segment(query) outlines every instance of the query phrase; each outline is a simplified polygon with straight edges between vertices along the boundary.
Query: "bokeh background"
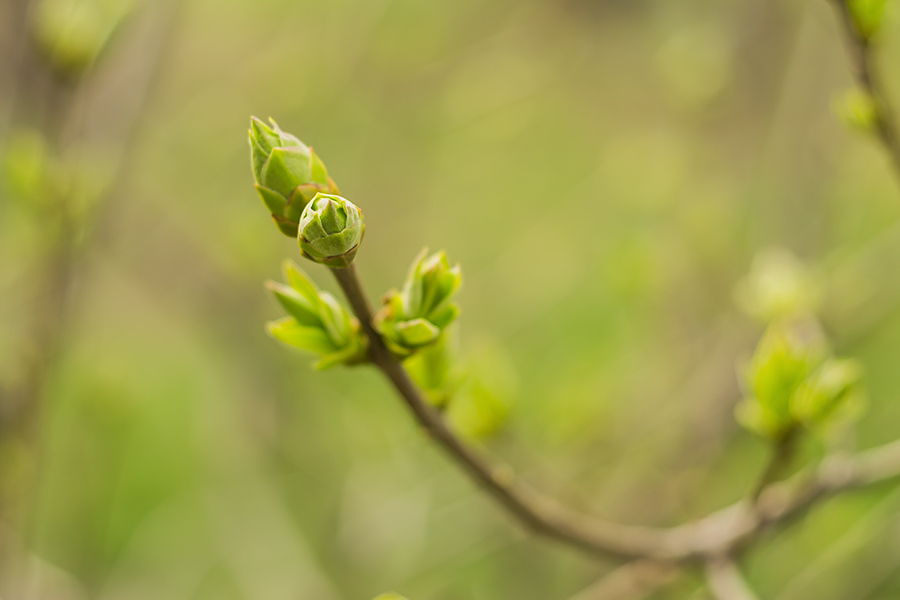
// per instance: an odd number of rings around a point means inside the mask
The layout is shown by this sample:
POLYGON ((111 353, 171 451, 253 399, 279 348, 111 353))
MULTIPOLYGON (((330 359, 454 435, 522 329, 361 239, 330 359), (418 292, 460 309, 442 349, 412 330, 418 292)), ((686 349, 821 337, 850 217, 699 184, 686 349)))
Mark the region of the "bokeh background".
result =
MULTIPOLYGON (((775 247, 790 251, 823 281, 822 321, 837 351, 864 363, 871 405, 852 442, 862 449, 900 437, 900 284, 900 189, 880 146, 834 118, 832 99, 852 83, 835 18, 825 0, 328 0, 147 0, 133 3, 56 125, 61 151, 74 165, 75 258, 66 312, 57 325, 60 350, 42 374, 36 443, 6 437, 0 444, 4 494, 11 496, 34 473, 25 523, 39 597, 57 600, 365 600, 391 588, 414 600, 567 599, 616 566, 529 536, 467 481, 421 434, 383 380, 369 368, 311 372, 308 358, 270 340, 262 324, 281 313, 261 287, 287 257, 300 260, 295 243, 277 234, 252 187, 246 134, 249 116, 270 117, 317 149, 344 193, 366 211, 367 237, 356 262, 373 297, 398 284, 419 248, 445 249, 463 268, 461 345, 473 361, 498 374, 508 418, 483 444, 512 463, 532 484, 574 505, 623 522, 667 525, 697 517, 739 499, 760 473, 768 448, 734 423, 733 408, 741 394, 736 364, 751 353, 763 327, 738 308, 733 291, 759 253, 775 247)), ((883 600, 900 596, 900 491, 887 486, 830 501, 784 531, 769 535, 742 565, 762 599, 883 600)), ((8 168, 0 204, 0 383, 14 389, 33 350, 32 324, 45 318, 41 265, 57 231, 52 204, 29 202, 8 168)), ((41 157, 42 97, 21 47, 50 13, 66 24, 65 3, 7 0, 0 7, 0 129, 7 155, 29 167, 41 157)), ((877 60, 888 88, 900 99, 900 21, 891 18, 883 33, 877 60)), ((703 581, 687 574, 650 598, 702 600, 703 581)), ((336 291, 323 268, 309 268, 322 287, 336 291)), ((799 462, 822 452, 810 441, 799 462)))

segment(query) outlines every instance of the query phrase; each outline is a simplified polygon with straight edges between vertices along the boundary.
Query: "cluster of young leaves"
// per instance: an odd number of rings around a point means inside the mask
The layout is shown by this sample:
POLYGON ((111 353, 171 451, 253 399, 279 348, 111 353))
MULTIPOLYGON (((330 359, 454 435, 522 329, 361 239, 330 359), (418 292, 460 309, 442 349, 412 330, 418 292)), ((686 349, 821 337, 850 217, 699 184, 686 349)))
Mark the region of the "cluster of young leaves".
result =
MULTIPOLYGON (((388 291, 373 324, 390 352, 402 363, 432 405, 447 411, 448 419, 460 432, 478 437, 493 432, 505 418, 509 407, 507 388, 493 375, 501 369, 469 369, 460 362, 451 329, 460 311, 455 301, 462 282, 460 265, 451 265, 444 251, 429 255, 425 248, 415 258, 401 288, 388 291)), ((337 195, 337 188, 319 157, 296 137, 281 130, 273 120, 271 128, 253 117, 249 133, 251 160, 257 191, 281 232, 296 238, 303 257, 334 269, 347 269, 354 260, 365 232, 362 212, 350 201, 337 195)), ((288 286, 271 282, 267 285, 290 316, 269 324, 271 335, 286 343, 319 356, 314 367, 322 369, 341 364, 351 366, 369 361, 366 338, 357 321, 336 298, 318 289, 300 268, 288 262, 285 269, 288 286)))
POLYGON ((866 399, 862 391, 862 368, 856 360, 831 357, 820 341, 805 339, 787 324, 772 324, 762 337, 744 373, 746 396, 736 409, 736 418, 746 428, 767 439, 780 440, 799 427, 815 430, 828 425, 834 420, 845 421, 859 413, 866 399))
POLYGON ((459 308, 453 301, 461 285, 461 270, 459 264, 451 267, 445 253, 441 251, 429 256, 424 248, 415 259, 401 290, 392 290, 384 297, 384 307, 377 316, 375 325, 394 354, 401 358, 409 356, 419 350, 437 342, 445 330, 458 316, 459 308))
POLYGON ((340 364, 353 365, 367 361, 368 343, 359 323, 340 302, 327 292, 320 290, 302 269, 290 261, 284 263, 284 273, 289 286, 271 281, 267 282, 267 287, 290 316, 268 323, 268 330, 276 338, 287 344, 318 355, 319 359, 312 365, 318 369, 325 369, 340 364))
POLYGON ((57 72, 68 78, 78 78, 92 67, 114 34, 133 7, 134 0, 43 0, 37 4, 36 17, 34 24, 35 35, 38 45, 57 72))
POLYGON ((839 423, 846 423, 860 414, 865 404, 865 395, 862 388, 862 367, 856 360, 833 357, 813 313, 818 304, 821 292, 817 277, 794 257, 783 251, 770 251, 760 255, 754 262, 750 275, 737 287, 738 303, 750 314, 769 324, 752 357, 742 370, 745 396, 736 408, 736 419, 747 429, 769 440, 778 441, 800 428, 817 431, 839 423))

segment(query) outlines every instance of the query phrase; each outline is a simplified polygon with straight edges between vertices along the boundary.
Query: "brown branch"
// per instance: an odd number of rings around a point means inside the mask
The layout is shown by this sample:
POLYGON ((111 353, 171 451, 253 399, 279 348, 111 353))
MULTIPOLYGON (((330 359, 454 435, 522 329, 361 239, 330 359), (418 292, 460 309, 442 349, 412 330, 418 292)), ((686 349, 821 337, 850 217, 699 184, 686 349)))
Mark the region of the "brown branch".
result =
POLYGON ((393 357, 372 325, 373 310, 360 284, 355 265, 348 268, 332 270, 370 341, 372 363, 386 375, 424 430, 480 485, 514 516, 533 531, 588 553, 619 559, 647 559, 662 565, 699 563, 709 558, 730 554, 756 539, 764 530, 787 521, 819 501, 842 491, 874 484, 900 476, 900 441, 850 457, 834 457, 822 463, 811 475, 803 474, 789 481, 767 486, 759 495, 759 502, 754 504, 744 500, 704 518, 672 528, 659 528, 625 525, 575 512, 538 493, 516 477, 508 466, 490 460, 468 446, 450 430, 439 413, 427 403, 398 360, 393 357))
POLYGON ((677 567, 652 561, 642 560, 638 560, 621 565, 568 600, 639 600, 646 597, 659 588, 671 583, 676 577, 680 571, 677 567))
POLYGON ((831 0, 834 6, 843 31, 849 60, 857 82, 869 95, 873 100, 875 109, 875 131, 888 154, 895 170, 896 175, 900 178, 900 134, 883 85, 875 70, 871 39, 862 33, 856 25, 845 0, 831 0))
POLYGON ((667 560, 686 557, 693 554, 692 549, 670 547, 663 532, 648 528, 621 525, 571 512, 536 492, 519 480, 508 466, 492 463, 462 442, 448 427, 439 413, 428 404, 401 364, 386 348, 381 337, 372 325, 373 312, 367 297, 363 291, 354 264, 348 268, 332 270, 370 341, 372 361, 388 378, 422 427, 470 476, 525 525, 534 531, 590 553, 620 559, 648 557, 667 560))
POLYGON ((735 564, 729 559, 722 558, 709 560, 706 565, 706 572, 707 580, 710 590, 718 600, 757 600, 757 597, 749 587, 735 564))

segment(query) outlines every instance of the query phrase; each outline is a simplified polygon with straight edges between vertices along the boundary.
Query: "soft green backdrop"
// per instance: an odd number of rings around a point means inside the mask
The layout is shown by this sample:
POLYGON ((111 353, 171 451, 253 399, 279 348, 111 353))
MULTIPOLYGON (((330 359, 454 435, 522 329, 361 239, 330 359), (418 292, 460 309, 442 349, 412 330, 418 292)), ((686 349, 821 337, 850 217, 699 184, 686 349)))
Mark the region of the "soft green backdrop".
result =
MULTIPOLYGON (((277 235, 252 187, 246 136, 249 116, 273 117, 316 149, 345 194, 365 211, 368 233, 356 262, 373 297, 399 282, 420 247, 444 248, 464 271, 462 334, 464 348, 511 364, 519 384, 509 422, 488 444, 538 487, 579 506, 628 523, 673 524, 731 503, 747 491, 766 458, 766 446, 738 428, 731 414, 740 394, 735 364, 752 350, 761 328, 736 308, 732 291, 758 251, 780 245, 822 270, 828 283, 822 318, 839 352, 864 362, 872 408, 859 426, 858 445, 866 447, 900 437, 900 286, 900 190, 878 145, 840 125, 830 112, 831 97, 852 83, 836 24, 825 0, 327 0, 187 0, 179 11, 127 159, 125 181, 99 212, 75 290, 62 363, 52 377, 44 424, 44 469, 34 515, 34 547, 72 599, 133 600, 366 600, 390 588, 414 600, 565 600, 612 567, 527 535, 482 495, 422 437, 384 382, 370 369, 311 372, 304 357, 268 339, 262 323, 281 314, 262 288, 286 256, 301 260, 294 242, 277 235)), ((885 487, 830 502, 747 557, 746 572, 762 599, 887 600, 900 594, 900 492, 885 487)), ((0 209, 0 374, 13 379, 21 317, 29 308, 31 246, 40 235, 29 208, 3 198, 0 209)), ((129 72, 142 58, 149 1, 127 21, 91 80, 97 100, 85 108, 88 128, 129 91, 129 72)), ((878 59, 889 89, 900 95, 900 19, 887 24, 878 59)), ((702 582, 687 576, 653 598, 696 599, 702 582)), ((309 267, 322 286, 335 291, 323 268, 309 267)))

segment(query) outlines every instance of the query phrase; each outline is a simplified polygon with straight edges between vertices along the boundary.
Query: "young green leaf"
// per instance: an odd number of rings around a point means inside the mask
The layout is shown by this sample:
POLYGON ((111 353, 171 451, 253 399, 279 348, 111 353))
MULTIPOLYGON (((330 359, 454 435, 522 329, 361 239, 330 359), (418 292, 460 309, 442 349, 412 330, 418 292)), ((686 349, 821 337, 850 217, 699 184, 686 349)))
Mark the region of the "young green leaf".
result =
POLYGON ((299 267, 288 261, 283 267, 290 287, 274 282, 267 282, 267 287, 291 316, 268 324, 268 331, 280 341, 305 351, 319 355, 319 361, 313 366, 322 369, 341 364, 351 365, 363 362, 367 359, 367 340, 356 319, 352 317, 344 306, 328 293, 318 289, 308 276, 299 267))
POLYGON ((389 348, 399 357, 405 357, 438 340, 442 331, 448 327, 457 317, 459 310, 454 301, 461 284, 461 270, 459 265, 451 266, 443 250, 428 257, 427 249, 423 249, 415 258, 403 286, 400 291, 393 290, 386 295, 384 306, 376 317, 375 326, 384 337, 389 348))

